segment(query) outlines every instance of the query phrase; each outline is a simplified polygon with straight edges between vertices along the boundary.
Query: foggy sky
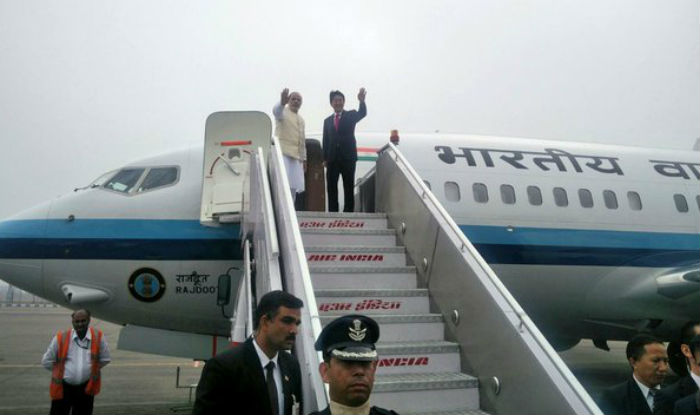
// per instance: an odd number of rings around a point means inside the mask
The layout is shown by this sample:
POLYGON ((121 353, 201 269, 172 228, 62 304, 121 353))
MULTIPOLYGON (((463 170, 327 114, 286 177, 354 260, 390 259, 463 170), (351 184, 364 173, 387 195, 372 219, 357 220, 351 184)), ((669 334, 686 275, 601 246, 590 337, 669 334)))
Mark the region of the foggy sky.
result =
POLYGON ((269 113, 284 86, 301 92, 305 100, 301 109, 308 131, 318 131, 329 112, 328 91, 340 88, 348 98, 346 107, 356 108, 358 88, 367 87, 368 116, 358 127, 358 132, 397 129, 404 132, 439 131, 570 140, 683 149, 691 149, 700 134, 700 12, 697 0, 530 1, 317 1, 295 2, 187 1, 24 1, 0 0, 0 219, 88 183, 102 173, 139 158, 202 141, 206 116, 217 110, 261 110, 269 113))

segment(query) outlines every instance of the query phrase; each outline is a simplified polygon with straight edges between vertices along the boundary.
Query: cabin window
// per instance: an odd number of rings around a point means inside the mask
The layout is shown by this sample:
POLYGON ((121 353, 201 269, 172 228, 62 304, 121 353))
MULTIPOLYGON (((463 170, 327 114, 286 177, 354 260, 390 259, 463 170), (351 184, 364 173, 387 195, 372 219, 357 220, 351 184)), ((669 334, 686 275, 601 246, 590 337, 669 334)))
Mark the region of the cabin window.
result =
POLYGON ((128 193, 138 181, 142 174, 144 173, 145 169, 141 168, 129 168, 121 170, 104 185, 104 188, 124 193, 128 193))
POLYGON ((700 195, 699 195, 697 196, 696 197, 696 203, 698 207, 699 211, 700 209, 700 195))
POLYGON ((178 167, 159 167, 150 169, 146 176, 139 187, 138 191, 142 192, 170 185, 176 182, 178 178, 178 167))
POLYGON ((424 180, 424 184, 426 185, 429 190, 432 190, 430 182, 426 180, 424 180))
POLYGON ((514 204, 516 201, 514 189, 512 185, 504 184, 500 186, 500 189, 502 202, 506 204, 514 204))
POLYGON ((605 206, 609 209, 618 209, 618 204, 615 192, 611 190, 605 190, 603 191, 603 195, 605 206))
POLYGON ((488 201, 488 191, 486 185, 482 183, 474 183, 473 186, 473 190, 474 200, 479 203, 487 203, 488 201))
POLYGON ((642 209, 642 204, 640 196, 637 192, 632 191, 628 191, 627 194, 628 201, 629 205, 632 210, 636 210, 638 211, 642 209))
POLYGON ((679 212, 684 213, 688 212, 688 206, 687 201, 684 195, 680 194, 674 194, 674 200, 676 207, 679 212))
POLYGON ((568 205, 568 198, 567 193, 565 189, 560 187, 555 187, 553 190, 553 194, 556 206, 563 207, 569 206, 568 205))
POLYGON ((452 182, 448 181, 449 182, 445 182, 444 187, 445 195, 448 201, 454 202, 458 202, 461 198, 459 186, 456 182, 452 182))
POLYGON ((528 186, 527 188, 527 192, 529 203, 536 206, 542 205, 542 195, 540 190, 539 187, 535 186, 528 186))
POLYGON ((582 207, 587 208, 592 208, 593 206, 593 199, 590 190, 586 189, 579 189, 578 192, 579 199, 582 207))

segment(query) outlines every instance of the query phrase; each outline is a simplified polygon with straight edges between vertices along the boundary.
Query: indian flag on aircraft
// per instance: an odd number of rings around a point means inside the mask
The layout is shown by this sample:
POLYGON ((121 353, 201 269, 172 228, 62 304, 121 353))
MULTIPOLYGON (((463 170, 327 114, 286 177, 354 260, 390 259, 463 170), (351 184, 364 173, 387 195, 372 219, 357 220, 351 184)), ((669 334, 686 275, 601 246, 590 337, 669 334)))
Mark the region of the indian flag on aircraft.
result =
POLYGON ((376 161, 378 157, 377 152, 380 148, 364 147, 357 147, 358 161, 376 161))

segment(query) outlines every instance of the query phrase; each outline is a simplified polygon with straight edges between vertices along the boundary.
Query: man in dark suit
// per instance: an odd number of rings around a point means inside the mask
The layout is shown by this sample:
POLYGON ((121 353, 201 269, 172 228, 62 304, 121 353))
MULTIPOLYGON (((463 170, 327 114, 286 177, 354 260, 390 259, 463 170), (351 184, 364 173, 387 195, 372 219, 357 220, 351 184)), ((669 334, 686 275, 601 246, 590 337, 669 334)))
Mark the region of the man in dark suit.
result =
POLYGON ((358 94, 359 110, 344 111, 345 97, 340 91, 331 91, 330 96, 330 103, 335 113, 324 120, 323 135, 322 141, 324 158, 324 164, 326 168, 326 179, 328 198, 328 211, 333 212, 339 211, 338 196, 338 178, 342 176, 344 192, 344 212, 354 212, 354 198, 353 194, 355 171, 357 156, 356 138, 354 134, 356 124, 367 115, 365 100, 366 92, 362 87, 358 94))
POLYGON ((229 413, 275 415, 292 415, 301 413, 301 377, 298 361, 290 354, 285 351, 292 348, 300 321, 300 309, 303 305, 301 300, 283 291, 272 291, 261 298, 254 315, 255 334, 244 342, 214 357, 207 362, 203 370, 198 384, 193 414, 220 414, 229 413))
POLYGON ((329 323, 322 331, 315 343, 315 349, 322 352, 323 360, 319 368, 320 373, 323 379, 329 386, 330 404, 323 411, 310 413, 310 415, 327 415, 350 414, 377 415, 398 415, 396 412, 370 405, 369 399, 373 387, 378 355, 376 351, 375 344, 379 337, 379 326, 373 319, 362 315, 347 315, 338 318, 329 323))
POLYGON ((598 404, 605 414, 652 414, 654 397, 668 370, 668 359, 666 350, 662 342, 647 334, 639 334, 631 339, 628 344, 626 350, 627 359, 633 371, 629 379, 604 391, 598 404))
POLYGON ((674 408, 673 415, 700 415, 700 391, 692 394, 681 399, 675 403, 674 408))
POLYGON ((694 321, 684 325, 679 343, 680 345, 680 352, 683 356, 689 372, 674 383, 661 389, 655 398, 654 414, 661 415, 672 414, 675 402, 698 391, 698 382, 700 382, 700 368, 695 351, 700 352, 700 324, 694 321))

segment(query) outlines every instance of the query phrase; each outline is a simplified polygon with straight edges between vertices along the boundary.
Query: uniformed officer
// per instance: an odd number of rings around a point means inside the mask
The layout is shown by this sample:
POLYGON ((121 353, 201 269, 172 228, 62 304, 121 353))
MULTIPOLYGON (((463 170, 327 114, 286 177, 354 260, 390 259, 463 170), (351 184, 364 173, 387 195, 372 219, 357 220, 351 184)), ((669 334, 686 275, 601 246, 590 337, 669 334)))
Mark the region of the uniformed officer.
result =
POLYGON ((377 323, 371 318, 361 315, 347 315, 335 319, 324 328, 315 344, 315 349, 322 352, 324 361, 319 365, 319 370, 324 382, 329 383, 330 401, 329 406, 320 412, 315 412, 309 415, 353 414, 364 415, 398 415, 396 412, 376 407, 370 407, 370 396, 373 386, 377 362, 377 355, 375 344, 379 337, 379 328, 377 323))

